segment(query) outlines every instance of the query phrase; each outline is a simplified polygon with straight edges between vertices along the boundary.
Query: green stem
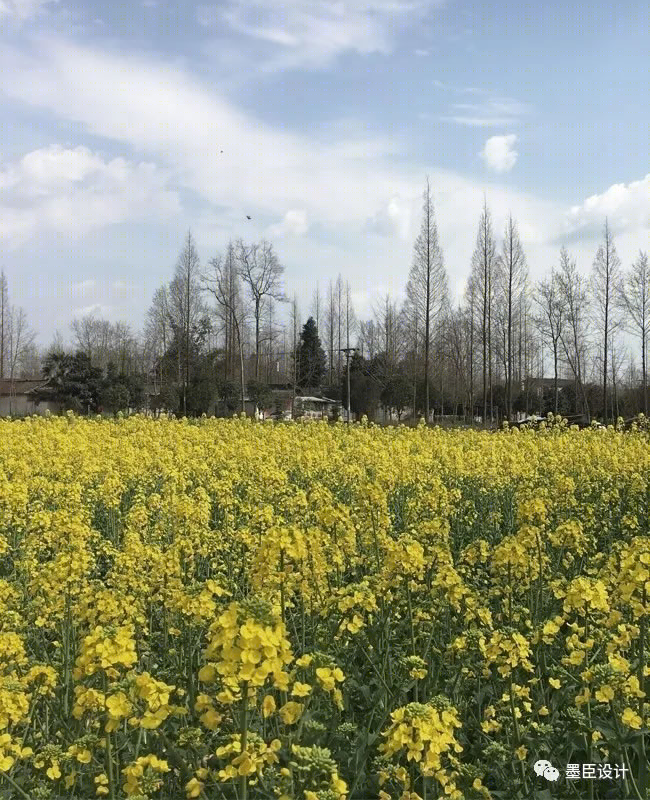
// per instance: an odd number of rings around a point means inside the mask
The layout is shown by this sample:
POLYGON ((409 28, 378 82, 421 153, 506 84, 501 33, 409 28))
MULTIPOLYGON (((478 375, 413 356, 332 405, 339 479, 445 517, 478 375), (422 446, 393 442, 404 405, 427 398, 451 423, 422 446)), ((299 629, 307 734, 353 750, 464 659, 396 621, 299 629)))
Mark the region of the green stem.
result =
MULTIPOLYGON (((626 766, 627 766, 631 781, 634 795, 636 800, 644 800, 643 796, 641 795, 634 778, 627 752, 627 750, 623 743, 620 729, 612 701, 610 700, 609 702, 612 719, 613 720, 617 739, 626 766)), ((628 793, 628 782, 626 776, 624 779, 626 794, 628 793)))
POLYGON ((31 800, 30 796, 19 786, 15 783, 11 777, 5 772, 0 774, 0 778, 4 779, 19 793, 21 797, 25 798, 27 800, 31 800))
MULTIPOLYGON (((647 598, 646 585, 644 581, 642 602, 643 606, 643 615, 640 622, 640 634, 638 674, 639 689, 643 692, 645 681, 645 644, 647 620, 646 619, 646 604, 647 598)), ((639 733, 638 748, 638 785, 643 787, 647 785, 647 762, 645 746, 645 734, 643 730, 639 733)), ((644 704, 645 696, 639 699, 639 716, 644 720, 644 704)))
MULTIPOLYGON (((514 703, 512 674, 509 677, 509 692, 510 706, 514 729, 515 737, 515 743, 517 748, 521 745, 520 732, 519 726, 514 703)), ((525 767, 523 761, 519 761, 521 776, 525 794, 528 795, 528 791, 525 767)))
MULTIPOLYGON (((588 763, 593 763, 593 734, 591 714, 591 703, 590 699, 587 703, 587 713, 588 727, 589 729, 587 734, 588 738, 587 746, 588 756, 588 763)), ((585 669, 588 669, 588 650, 586 646, 589 630, 588 602, 585 605, 585 669)), ((594 781, 590 780, 589 782, 588 791, 589 800, 593 800, 594 792, 594 781)))
MULTIPOLYGON (((407 596, 410 627, 410 631, 412 651, 412 655, 416 657, 415 633, 412 609, 411 595, 408 577, 406 579, 407 596)), ((419 695, 418 684, 416 680, 414 688, 414 699, 416 703, 419 702, 419 695)))
MULTIPOLYGON (((109 786, 109 794, 110 800, 115 800, 116 796, 115 789, 115 778, 113 770, 113 760, 111 736, 110 732, 105 732, 105 739, 106 743, 105 756, 106 769, 109 786)), ((108 686, 106 674, 102 673, 103 683, 103 688, 105 700, 105 718, 108 723, 109 717, 106 705, 108 686)))
MULTIPOLYGON (((248 681, 244 681, 242 691, 241 726, 241 753, 244 754, 247 748, 247 734, 248 686, 248 681)), ((240 784, 241 800, 247 800, 247 775, 242 775, 240 778, 240 784)))

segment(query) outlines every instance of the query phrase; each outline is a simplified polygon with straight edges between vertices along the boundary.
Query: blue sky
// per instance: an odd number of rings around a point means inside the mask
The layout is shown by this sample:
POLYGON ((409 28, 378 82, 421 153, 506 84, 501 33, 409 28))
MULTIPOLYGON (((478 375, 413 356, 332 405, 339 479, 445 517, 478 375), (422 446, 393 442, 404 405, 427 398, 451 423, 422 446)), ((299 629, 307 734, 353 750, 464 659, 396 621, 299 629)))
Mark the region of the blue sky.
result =
POLYGON ((296 292, 305 312, 317 281, 323 286, 340 272, 350 280, 358 313, 362 318, 379 293, 403 291, 418 229, 424 176, 430 176, 450 285, 459 293, 467 276, 484 191, 500 234, 510 210, 518 221, 533 278, 556 264, 560 244, 568 243, 584 272, 589 270, 607 214, 625 267, 648 242, 650 173, 648 165, 648 3, 589 4, 404 0, 231 0, 199 4, 146 0, 105 2, 0 0, 0 264, 6 269, 13 301, 24 306, 44 346, 57 328, 67 337, 71 318, 90 309, 138 328, 155 287, 171 277, 185 231, 192 227, 204 263, 232 238, 270 238, 286 268, 286 292, 296 292))

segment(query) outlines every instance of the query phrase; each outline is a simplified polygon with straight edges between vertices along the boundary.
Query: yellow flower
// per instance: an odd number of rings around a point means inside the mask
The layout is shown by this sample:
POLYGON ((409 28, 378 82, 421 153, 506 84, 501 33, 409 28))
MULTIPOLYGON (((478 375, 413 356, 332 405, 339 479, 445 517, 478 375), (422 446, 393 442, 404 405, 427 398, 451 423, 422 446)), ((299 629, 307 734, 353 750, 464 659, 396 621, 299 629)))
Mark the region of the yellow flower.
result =
POLYGON ((187 798, 194 798, 199 797, 205 785, 195 777, 192 777, 185 785, 186 794, 187 798))
POLYGON ((613 699, 615 693, 613 688, 609 685, 605 684, 598 689, 595 693, 595 699, 600 702, 606 703, 613 699))
POLYGON ((300 717, 304 709, 304 705, 293 701, 289 701, 282 706, 279 710, 279 713, 284 723, 289 725, 295 723, 300 717))
POLYGON ((50 767, 46 771, 47 776, 52 780, 55 780, 61 777, 61 773, 58 761, 54 761, 50 767))
POLYGON ((621 721, 630 728, 637 729, 641 728, 642 724, 642 720, 640 716, 633 711, 630 707, 626 707, 621 717, 621 721))
POLYGON ((9 755, 0 756, 0 772, 4 772, 9 770, 13 766, 15 759, 9 755))
POLYGON ((560 680, 555 678, 549 678, 549 683, 553 688, 558 689, 560 688, 561 684, 560 680))
POLYGON ((275 712, 276 708, 276 703, 274 697, 271 695, 266 695, 262 703, 262 708, 263 716, 266 718, 275 712))

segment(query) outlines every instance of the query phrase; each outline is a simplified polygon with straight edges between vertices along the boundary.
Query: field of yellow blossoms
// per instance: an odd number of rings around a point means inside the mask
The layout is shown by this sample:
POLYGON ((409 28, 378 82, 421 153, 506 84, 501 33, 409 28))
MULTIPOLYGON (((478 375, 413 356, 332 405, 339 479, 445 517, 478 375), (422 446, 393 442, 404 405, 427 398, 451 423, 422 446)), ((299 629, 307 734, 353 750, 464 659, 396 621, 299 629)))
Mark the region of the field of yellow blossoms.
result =
POLYGON ((648 795, 650 552, 650 445, 643 422, 633 431, 569 429, 558 421, 541 430, 488 432, 318 423, 256 423, 246 419, 152 420, 141 416, 112 420, 66 417, 0 421, 0 798, 83 798, 276 800, 614 798, 645 799, 648 795), (566 764, 618 765, 618 779, 566 778, 566 764), (547 758, 560 772, 555 782, 534 773, 533 764, 547 758))

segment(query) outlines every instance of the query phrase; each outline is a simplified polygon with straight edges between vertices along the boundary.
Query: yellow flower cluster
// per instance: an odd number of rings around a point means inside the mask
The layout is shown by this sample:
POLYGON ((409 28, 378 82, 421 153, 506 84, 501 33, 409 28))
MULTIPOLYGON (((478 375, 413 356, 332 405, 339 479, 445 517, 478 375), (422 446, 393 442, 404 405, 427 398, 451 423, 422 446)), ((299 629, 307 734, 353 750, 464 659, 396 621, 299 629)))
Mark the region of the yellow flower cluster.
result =
POLYGON ((122 787, 127 797, 135 795, 144 795, 156 791, 162 784, 162 775, 171 771, 166 761, 158 758, 154 755, 141 756, 133 763, 122 770, 125 780, 122 787))
POLYGON ((277 609, 260 599, 255 603, 230 603, 226 611, 219 615, 209 629, 209 643, 205 651, 205 657, 208 663, 199 671, 199 679, 208 684, 219 674, 224 688, 218 697, 223 702, 230 702, 235 699, 244 684, 260 688, 272 677, 274 687, 287 691, 289 676, 283 668, 293 660, 290 643, 286 637, 284 623, 279 619, 277 609))
POLYGON ((380 747, 380 751, 389 757, 405 749, 407 762, 415 761, 425 776, 434 776, 453 800, 460 800, 463 794, 456 789, 454 781, 455 775, 448 772, 443 763, 443 756, 451 752, 460 753, 463 749, 455 737, 455 729, 461 727, 456 710, 451 707, 447 708, 443 706, 440 710, 432 705, 412 703, 391 713, 392 722, 388 729, 382 733, 386 740, 380 747))

